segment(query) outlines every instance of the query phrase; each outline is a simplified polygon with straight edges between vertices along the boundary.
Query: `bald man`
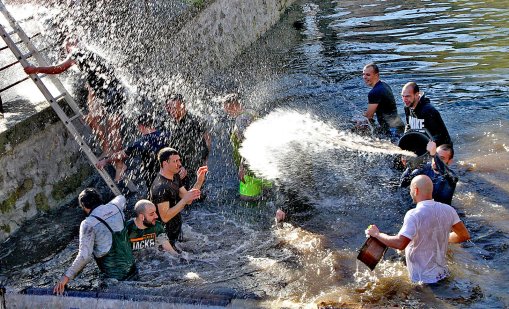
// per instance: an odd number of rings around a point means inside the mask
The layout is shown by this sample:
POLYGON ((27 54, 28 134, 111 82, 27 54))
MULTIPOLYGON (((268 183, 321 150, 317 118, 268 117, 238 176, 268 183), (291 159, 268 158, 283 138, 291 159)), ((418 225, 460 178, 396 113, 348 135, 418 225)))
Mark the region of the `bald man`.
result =
POLYGON ((173 255, 178 255, 177 251, 171 245, 165 232, 164 227, 161 222, 157 220, 158 216, 156 212, 156 206, 149 200, 142 199, 136 203, 134 209, 136 217, 128 221, 126 225, 128 231, 128 235, 133 251, 141 250, 152 247, 159 247, 173 255))
POLYGON ((469 232, 452 207, 442 203, 432 200, 433 184, 430 178, 425 175, 420 175, 411 180, 410 191, 413 201, 417 203, 416 208, 408 211, 405 216, 402 228, 397 235, 393 236, 380 232, 377 226, 373 225, 365 231, 367 236, 375 237, 389 247, 400 250, 404 250, 410 279, 414 282, 435 283, 445 278, 449 275, 446 258, 448 243, 459 243, 470 239, 469 232))

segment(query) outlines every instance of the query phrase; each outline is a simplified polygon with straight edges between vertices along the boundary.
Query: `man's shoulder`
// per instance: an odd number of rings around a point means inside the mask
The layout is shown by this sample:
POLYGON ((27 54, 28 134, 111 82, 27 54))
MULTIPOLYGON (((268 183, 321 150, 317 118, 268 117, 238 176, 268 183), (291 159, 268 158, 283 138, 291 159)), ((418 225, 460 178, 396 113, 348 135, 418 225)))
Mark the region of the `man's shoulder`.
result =
POLYGON ((416 108, 416 112, 427 113, 427 114, 432 113, 438 113, 438 111, 433 105, 430 100, 427 96, 423 96, 420 100, 419 103, 416 108))
POLYGON ((136 227, 134 220, 134 218, 132 218, 128 220, 125 224, 126 228, 129 230, 133 228, 133 226, 136 227))

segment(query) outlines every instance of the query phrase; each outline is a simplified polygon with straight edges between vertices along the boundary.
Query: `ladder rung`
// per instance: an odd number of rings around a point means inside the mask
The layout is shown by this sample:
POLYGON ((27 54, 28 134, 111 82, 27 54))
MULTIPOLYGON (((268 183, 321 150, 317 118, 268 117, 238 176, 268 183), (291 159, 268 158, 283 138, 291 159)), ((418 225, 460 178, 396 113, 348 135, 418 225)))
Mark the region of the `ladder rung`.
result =
POLYGON ((21 56, 22 59, 27 59, 31 57, 32 57, 33 53, 31 52, 27 52, 29 53, 23 54, 21 56))
POLYGON ((62 98, 66 96, 66 95, 67 94, 63 93, 59 95, 58 96, 53 98, 50 103, 56 102, 60 100, 62 98))
POLYGON ((69 122, 71 122, 76 119, 80 117, 82 115, 77 114, 79 115, 75 115, 69 118, 69 122))

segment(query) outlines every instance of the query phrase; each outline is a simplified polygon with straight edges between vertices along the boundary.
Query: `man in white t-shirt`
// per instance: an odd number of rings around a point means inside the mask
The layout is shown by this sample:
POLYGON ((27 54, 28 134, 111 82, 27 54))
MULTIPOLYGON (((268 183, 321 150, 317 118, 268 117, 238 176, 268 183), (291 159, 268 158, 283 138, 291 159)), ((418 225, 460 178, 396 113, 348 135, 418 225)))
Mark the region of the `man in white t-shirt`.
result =
POLYGON ((366 230, 366 235, 373 236, 389 247, 400 250, 405 249, 406 262, 410 277, 413 282, 436 283, 449 275, 446 259, 446 254, 448 243, 459 243, 470 239, 469 233, 465 226, 458 216, 455 210, 450 206, 439 202, 435 202, 432 198, 433 184, 430 178, 424 175, 420 175, 411 180, 410 191, 413 201, 417 203, 416 208, 408 211, 405 216, 402 228, 396 236, 390 236, 381 232, 374 224, 366 230))

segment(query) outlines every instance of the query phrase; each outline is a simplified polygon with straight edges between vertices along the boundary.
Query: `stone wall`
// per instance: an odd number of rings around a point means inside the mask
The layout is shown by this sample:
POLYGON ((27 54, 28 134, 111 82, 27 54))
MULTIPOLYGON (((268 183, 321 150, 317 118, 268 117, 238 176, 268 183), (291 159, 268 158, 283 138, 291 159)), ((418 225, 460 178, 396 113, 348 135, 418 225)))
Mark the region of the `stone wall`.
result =
MULTIPOLYGON (((68 133, 50 108, 48 108, 0 134, 0 226, 0 241, 4 240, 27 220, 41 212, 45 212, 58 207, 73 198, 94 171, 84 156, 79 151, 78 145, 68 133)), ((175 28, 175 32, 161 37, 160 31, 151 34, 148 30, 142 39, 153 45, 152 51, 143 48, 143 58, 133 52, 134 58, 123 60, 140 66, 130 68, 134 72, 150 71, 141 69, 152 68, 154 70, 164 64, 159 70, 165 74, 171 71, 173 65, 197 78, 211 73, 230 64, 236 56, 253 43, 277 22, 281 15, 294 0, 212 0, 203 2, 201 7, 186 11, 180 16, 188 16, 189 20, 175 28)), ((117 26, 120 30, 117 35, 123 35, 128 39, 122 40, 123 44, 130 44, 136 38, 128 36, 137 34, 124 30, 132 26, 129 16, 133 11, 126 13, 124 28, 117 26)), ((151 15, 152 22, 145 25, 170 25, 165 15, 151 15)), ((112 45, 112 50, 127 51, 125 47, 112 45)), ((165 0, 157 0, 152 3, 164 3, 165 0)), ((108 18, 109 14, 103 14, 103 18, 108 18)), ((139 24, 142 31, 143 19, 139 24)), ((145 18, 140 12, 139 18, 145 18)))
POLYGON ((186 24, 175 37, 172 55, 178 55, 178 63, 187 64, 194 70, 200 70, 202 74, 209 74, 215 70, 229 65, 240 53, 259 38, 276 23, 285 11, 295 0, 261 0, 257 1, 239 0, 215 0, 209 6, 190 23, 186 24))
POLYGON ((38 214, 58 207, 75 197, 77 192, 92 174, 93 170, 85 157, 81 155, 78 145, 59 121, 52 109, 49 107, 41 112, 19 123, 12 128, 0 134, 0 207, 0 241, 4 240, 21 225, 27 220, 38 214))

